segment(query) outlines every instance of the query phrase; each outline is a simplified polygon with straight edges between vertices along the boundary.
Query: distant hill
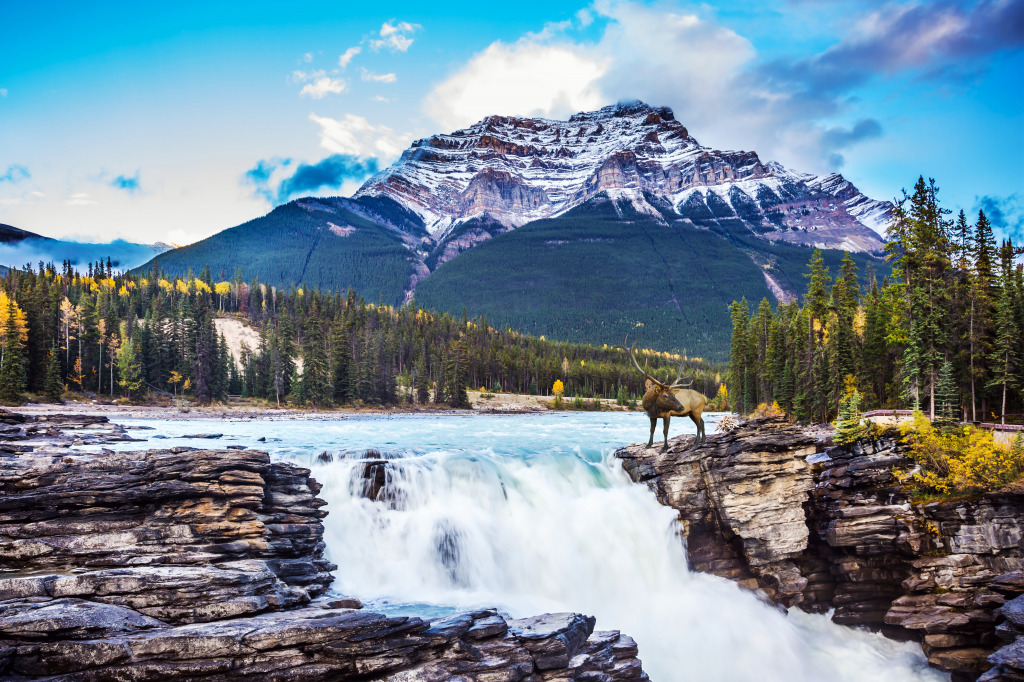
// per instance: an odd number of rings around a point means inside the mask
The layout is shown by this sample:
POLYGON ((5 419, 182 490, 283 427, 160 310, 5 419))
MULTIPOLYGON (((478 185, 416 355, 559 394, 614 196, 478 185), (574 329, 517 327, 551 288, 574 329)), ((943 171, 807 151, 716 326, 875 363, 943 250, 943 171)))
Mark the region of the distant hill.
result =
POLYGON ((721 359, 727 351, 730 301, 744 296, 755 305, 762 298, 787 301, 805 290, 803 275, 813 248, 820 247, 834 272, 845 250, 851 252, 860 269, 885 274, 880 231, 892 213, 890 203, 870 199, 839 174, 819 176, 793 171, 748 151, 720 151, 700 145, 669 110, 637 102, 574 115, 567 121, 490 115, 469 128, 416 141, 392 167, 369 179, 352 198, 302 198, 196 244, 161 255, 156 261, 174 275, 208 266, 227 277, 240 268, 244 276, 279 286, 301 285, 337 290, 352 287, 369 300, 399 305, 414 297, 421 306, 490 317, 490 321, 561 339, 620 344, 626 332, 650 346, 721 359))
POLYGON ((44 240, 49 239, 33 233, 10 225, 0 223, 0 243, 6 244, 17 243, 26 239, 33 239, 44 240))
POLYGON ((231 277, 239 267, 247 278, 254 278, 271 285, 284 286, 301 284, 335 290, 353 287, 368 300, 396 304, 402 301, 411 279, 419 272, 427 274, 415 250, 427 236, 420 220, 392 201, 368 198, 357 201, 343 198, 319 199, 310 198, 294 201, 276 208, 267 215, 221 232, 200 242, 162 254, 153 260, 169 273, 180 275, 209 266, 216 277, 231 277))
POLYGON ((8 266, 17 268, 29 264, 35 265, 40 261, 59 264, 66 260, 77 266, 110 258, 112 265, 122 269, 129 269, 149 260, 156 255, 172 249, 170 245, 161 243, 151 244, 141 244, 120 240, 104 243, 88 243, 53 239, 6 224, 0 224, 0 267, 8 266))

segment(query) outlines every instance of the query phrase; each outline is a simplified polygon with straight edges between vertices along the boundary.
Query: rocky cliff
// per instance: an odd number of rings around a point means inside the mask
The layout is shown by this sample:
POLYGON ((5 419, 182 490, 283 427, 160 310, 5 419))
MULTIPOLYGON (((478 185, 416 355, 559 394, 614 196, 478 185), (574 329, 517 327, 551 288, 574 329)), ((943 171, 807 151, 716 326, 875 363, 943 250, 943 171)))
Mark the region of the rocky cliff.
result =
POLYGON ((889 438, 848 447, 830 447, 827 436, 774 419, 748 421, 734 431, 709 437, 706 445, 692 450, 693 436, 675 438, 666 452, 633 444, 615 453, 632 479, 649 485, 662 503, 678 510, 692 568, 734 580, 775 603, 821 613, 833 609, 835 622, 881 629, 891 636, 920 638, 929 661, 959 680, 1024 680, 1024 493, 1007 489, 974 499, 914 506, 893 473, 913 474, 916 465, 905 456, 905 449, 889 438))
MULTIPOLYGON (((333 566, 324 556, 322 518, 327 514, 310 471, 253 450, 200 450, 185 448, 128 453, 87 454, 54 447, 70 440, 56 424, 96 426, 96 420, 81 418, 50 419, 47 424, 4 412, 0 418, 18 444, 0 452, 0 679, 7 680, 345 680, 645 680, 634 641, 618 632, 594 632, 595 619, 567 612, 512 621, 491 609, 434 620, 365 612, 358 601, 330 593, 333 566)), ((104 429, 107 439, 119 436, 117 429, 104 429)))

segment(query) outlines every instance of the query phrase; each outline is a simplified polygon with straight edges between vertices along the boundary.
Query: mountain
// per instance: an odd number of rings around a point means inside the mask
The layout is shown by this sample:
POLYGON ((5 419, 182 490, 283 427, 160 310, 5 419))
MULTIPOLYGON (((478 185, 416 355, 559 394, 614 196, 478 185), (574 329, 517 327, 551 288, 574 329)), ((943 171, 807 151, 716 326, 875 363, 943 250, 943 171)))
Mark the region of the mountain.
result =
POLYGON ((33 233, 10 225, 0 223, 0 244, 4 244, 17 243, 26 239, 49 239, 33 233))
MULTIPOLYGON (((245 277, 280 286, 300 284, 334 290, 352 287, 368 300, 396 304, 402 301, 418 273, 427 274, 422 262, 421 244, 430 240, 420 219, 388 198, 364 197, 359 199, 337 198, 308 198, 296 200, 275 208, 267 215, 221 232, 197 243, 160 255, 154 261, 168 273, 181 275, 209 266, 215 277, 231 278, 239 267, 245 277)), ((152 262, 138 269, 150 269, 152 262)))
POLYGON ((371 178, 350 198, 305 198, 277 207, 269 214, 156 259, 169 273, 180 274, 210 265, 213 271, 232 275, 237 267, 247 276, 276 285, 301 284, 336 290, 352 286, 369 300, 398 304, 413 298, 423 307, 488 316, 490 322, 554 337, 601 343, 620 343, 626 333, 648 345, 722 358, 729 339, 728 303, 738 298, 788 300, 805 290, 804 272, 813 247, 819 247, 834 272, 845 249, 862 269, 885 274, 879 232, 891 215, 891 204, 870 199, 839 174, 809 175, 761 160, 754 151, 719 151, 700 145, 669 110, 635 102, 574 115, 567 121, 492 115, 466 129, 416 141, 395 164, 371 178))
POLYGON ((163 243, 141 244, 120 240, 104 243, 88 243, 53 239, 6 224, 0 224, 0 273, 7 269, 3 266, 17 267, 42 261, 60 264, 66 260, 77 266, 83 266, 87 263, 109 258, 115 267, 130 269, 174 247, 163 243))
POLYGON ((631 202, 637 210, 657 218, 663 212, 647 199, 655 196, 660 204, 697 225, 736 219, 762 239, 874 253, 884 246, 877 232, 889 218, 892 205, 867 198, 839 174, 817 176, 790 171, 777 163, 762 163, 755 152, 718 151, 700 145, 675 118, 671 109, 634 102, 574 115, 567 121, 491 116, 464 130, 416 141, 394 165, 367 181, 354 197, 388 197, 419 215, 436 243, 443 244, 469 220, 485 217, 509 229, 540 219, 555 217, 605 192, 612 199, 631 202))

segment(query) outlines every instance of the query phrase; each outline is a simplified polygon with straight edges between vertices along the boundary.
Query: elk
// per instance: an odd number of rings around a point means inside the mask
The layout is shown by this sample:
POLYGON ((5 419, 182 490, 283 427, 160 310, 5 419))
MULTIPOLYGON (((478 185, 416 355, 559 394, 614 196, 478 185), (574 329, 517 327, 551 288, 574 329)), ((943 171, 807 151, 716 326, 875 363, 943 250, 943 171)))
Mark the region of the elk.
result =
POLYGON ((650 419, 651 427, 648 448, 652 447, 657 419, 662 418, 664 426, 664 443, 662 451, 668 448, 667 437, 671 416, 689 416, 697 428, 697 437, 694 446, 704 443, 706 439, 704 421, 702 415, 707 399, 700 392, 687 388, 692 382, 685 384, 681 383, 683 366, 681 362, 675 381, 670 384, 664 383, 651 376, 645 369, 641 368, 635 356, 636 341, 630 349, 630 356, 634 365, 647 379, 645 383, 646 391, 642 400, 642 407, 650 419))

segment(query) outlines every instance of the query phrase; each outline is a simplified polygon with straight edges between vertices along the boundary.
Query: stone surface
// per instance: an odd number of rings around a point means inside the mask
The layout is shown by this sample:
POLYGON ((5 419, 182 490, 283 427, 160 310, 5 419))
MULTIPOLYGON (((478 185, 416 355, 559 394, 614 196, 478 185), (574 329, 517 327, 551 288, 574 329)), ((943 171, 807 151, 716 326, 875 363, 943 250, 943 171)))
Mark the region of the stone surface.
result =
POLYGON ((920 638, 930 662, 960 680, 975 679, 994 664, 991 675, 1010 675, 1018 634, 1012 620, 1023 610, 1015 599, 1024 592, 1024 495, 999 491, 968 500, 914 506, 893 472, 904 478, 918 470, 892 438, 833 448, 826 434, 771 418, 746 421, 730 432, 709 437, 705 446, 692 449, 692 435, 674 439, 665 453, 634 444, 615 453, 633 480, 647 483, 661 502, 678 510, 692 568, 732 579, 777 603, 820 613, 832 609, 837 623, 883 629, 890 634, 920 638), (1007 641, 1012 641, 997 660, 988 657, 1007 641))
POLYGON ((26 449, 0 459, 0 680, 106 681, 111 680, 531 680, 646 681, 633 640, 616 632, 593 633, 594 619, 578 614, 551 614, 510 622, 492 609, 434 621, 366 612, 357 598, 329 594, 333 566, 324 559, 321 488, 303 467, 272 461, 265 452, 182 448, 132 453, 58 454, 48 451, 66 439, 63 428, 85 429, 97 422, 50 416, 47 431, 28 433, 32 420, 0 411, 0 426, 10 427, 26 449))

